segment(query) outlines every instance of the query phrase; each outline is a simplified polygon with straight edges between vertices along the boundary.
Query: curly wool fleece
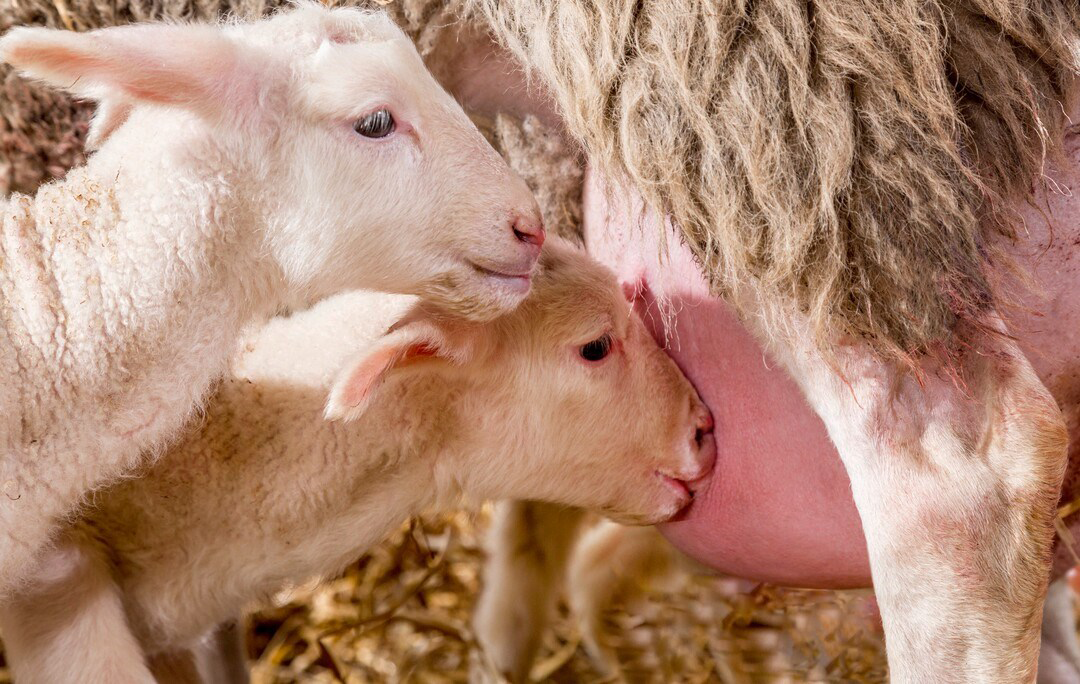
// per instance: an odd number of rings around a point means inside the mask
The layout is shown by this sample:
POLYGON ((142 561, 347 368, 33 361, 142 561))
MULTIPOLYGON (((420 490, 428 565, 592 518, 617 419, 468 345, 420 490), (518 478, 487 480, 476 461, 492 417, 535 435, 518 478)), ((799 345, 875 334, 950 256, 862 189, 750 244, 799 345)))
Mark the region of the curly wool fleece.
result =
MULTIPOLYGON (((1080 3, 1070 0, 752 0, 633 2, 626 0, 471 0, 470 10, 551 88, 571 130, 594 164, 630 182, 676 223, 721 296, 752 282, 770 303, 807 316, 823 346, 842 336, 864 338, 885 354, 904 355, 925 350, 949 336, 959 320, 972 320, 995 300, 986 272, 996 235, 1012 236, 1008 200, 1027 195, 1047 155, 1061 138, 1063 99, 1080 66, 1080 3)), ((278 0, 82 0, 53 2, 0 0, 0 28, 23 22, 83 29, 135 20, 263 14, 279 4, 278 0)), ((9 82, 0 110, 0 158, 9 157, 8 187, 25 191, 45 175, 41 168, 77 160, 78 146, 51 147, 64 135, 77 135, 85 114, 63 103, 46 112, 53 128, 34 131, 18 115, 31 87, 9 82)), ((462 11, 458 1, 406 0, 386 5, 425 52, 462 11)), ((0 162, 0 191, 8 189, 0 162)))
POLYGON ((840 337, 864 338, 885 354, 902 356, 934 348, 963 320, 973 320, 995 300, 986 269, 996 235, 1013 235, 1006 200, 1027 196, 1049 150, 1062 138, 1063 101, 1080 65, 1080 4, 1072 0, 672 0, 636 2, 625 0, 471 0, 499 39, 549 87, 592 163, 637 187, 649 203, 672 218, 720 295, 731 295, 750 282, 769 304, 806 316, 823 348, 840 337))

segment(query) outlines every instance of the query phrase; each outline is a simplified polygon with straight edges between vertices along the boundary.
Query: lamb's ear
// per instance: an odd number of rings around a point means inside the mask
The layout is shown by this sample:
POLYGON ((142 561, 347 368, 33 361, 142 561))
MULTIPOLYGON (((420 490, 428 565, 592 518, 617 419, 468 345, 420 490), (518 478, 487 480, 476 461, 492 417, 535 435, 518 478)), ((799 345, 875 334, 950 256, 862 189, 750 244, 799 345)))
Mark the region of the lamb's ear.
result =
POLYGON ((390 373, 400 369, 436 362, 464 363, 471 357, 472 347, 468 342, 470 335, 430 321, 409 321, 393 329, 374 347, 348 362, 335 380, 325 409, 325 418, 352 420, 362 415, 378 388, 390 373))
POLYGON ((258 98, 260 61, 251 48, 231 39, 222 30, 211 26, 146 24, 102 29, 86 33, 40 28, 23 27, 12 29, 0 39, 0 61, 9 63, 20 72, 77 95, 97 100, 115 99, 131 103, 143 102, 185 108, 207 116, 242 113, 243 108, 255 106, 258 98))
POLYGON ((90 123, 85 145, 88 152, 98 149, 113 132, 126 121, 132 110, 132 105, 126 101, 118 98, 101 100, 90 123))

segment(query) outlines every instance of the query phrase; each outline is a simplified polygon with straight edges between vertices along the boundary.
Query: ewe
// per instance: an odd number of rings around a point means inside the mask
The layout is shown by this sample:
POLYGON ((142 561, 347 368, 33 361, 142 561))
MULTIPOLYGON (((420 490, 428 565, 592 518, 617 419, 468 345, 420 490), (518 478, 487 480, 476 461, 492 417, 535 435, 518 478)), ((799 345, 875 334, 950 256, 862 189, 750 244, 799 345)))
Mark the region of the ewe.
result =
POLYGON ((469 318, 486 319, 518 304, 528 291, 530 273, 544 236, 534 199, 427 71, 406 37, 382 14, 304 5, 267 20, 218 26, 142 25, 79 34, 43 29, 15 28, 0 40, 0 57, 24 73, 101 103, 90 137, 99 150, 88 164, 31 196, 12 196, 3 208, 0 254, 0 497, 0 595, 27 577, 60 518, 73 513, 85 495, 124 474, 178 433, 222 371, 243 326, 288 306, 300 306, 339 291, 360 287, 421 295, 469 318))
POLYGON ((389 311, 390 331, 373 340, 371 320, 387 310, 386 295, 349 294, 269 325, 255 336, 231 377, 208 404, 206 421, 139 476, 104 490, 28 589, 1 610, 0 625, 18 681, 152 681, 150 671, 177 665, 177 651, 213 643, 214 626, 236 617, 247 603, 307 577, 336 572, 408 517, 426 510, 456 508, 465 500, 516 497, 598 509, 623 522, 650 523, 669 518, 690 500, 687 485, 708 469, 714 450, 711 418, 689 383, 630 310, 612 273, 577 251, 553 240, 545 249, 532 293, 519 309, 487 324, 435 316, 420 306, 389 311), (343 362, 342 340, 365 349, 335 380, 325 412, 350 422, 323 422, 327 380, 343 362))

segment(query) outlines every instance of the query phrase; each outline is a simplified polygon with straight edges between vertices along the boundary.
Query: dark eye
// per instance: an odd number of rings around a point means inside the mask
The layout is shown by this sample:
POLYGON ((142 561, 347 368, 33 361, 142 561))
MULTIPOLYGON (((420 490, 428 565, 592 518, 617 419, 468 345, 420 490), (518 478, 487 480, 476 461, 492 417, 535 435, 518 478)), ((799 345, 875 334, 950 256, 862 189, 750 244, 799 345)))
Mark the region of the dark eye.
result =
POLYGON ((609 354, 611 347, 611 339, 609 334, 604 334, 603 336, 587 343, 582 346, 579 351, 581 357, 588 361, 599 361, 605 358, 609 354))
POLYGON ((357 121, 354 125, 354 130, 359 134, 365 137, 375 139, 384 137, 391 133, 394 129, 395 125, 394 119, 388 110, 384 109, 380 109, 365 116, 357 121))

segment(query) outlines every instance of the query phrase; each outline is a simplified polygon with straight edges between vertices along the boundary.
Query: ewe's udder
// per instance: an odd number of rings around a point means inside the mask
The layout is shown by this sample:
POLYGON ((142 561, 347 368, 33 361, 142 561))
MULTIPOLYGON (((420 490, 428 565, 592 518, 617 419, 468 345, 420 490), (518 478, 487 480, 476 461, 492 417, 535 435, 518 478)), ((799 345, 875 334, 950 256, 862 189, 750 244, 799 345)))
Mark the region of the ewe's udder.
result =
POLYGON ((792 380, 769 360, 723 302, 709 297, 702 279, 688 252, 674 240, 665 264, 659 264, 659 230, 653 222, 638 230, 634 221, 640 214, 637 207, 608 206, 597 174, 590 172, 585 193, 585 229, 590 252, 616 270, 622 282, 645 285, 644 302, 656 323, 656 296, 668 300, 675 317, 668 331, 670 354, 693 382, 716 419, 717 458, 713 472, 682 520, 663 526, 662 531, 675 545, 696 559, 727 573, 755 579, 805 586, 868 586, 870 579, 865 544, 847 477, 819 419, 811 412, 792 380))

